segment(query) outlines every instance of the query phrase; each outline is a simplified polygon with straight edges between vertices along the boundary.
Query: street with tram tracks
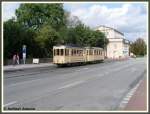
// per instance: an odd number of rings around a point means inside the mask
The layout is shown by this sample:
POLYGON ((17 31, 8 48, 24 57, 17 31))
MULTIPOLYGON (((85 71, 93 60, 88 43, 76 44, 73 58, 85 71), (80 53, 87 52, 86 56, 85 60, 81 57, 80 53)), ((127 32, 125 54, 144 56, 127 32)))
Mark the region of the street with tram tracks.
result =
POLYGON ((120 110, 121 106, 124 99, 132 89, 136 87, 138 83, 146 77, 147 68, 146 61, 147 58, 129 58, 131 59, 120 61, 110 62, 106 62, 95 64, 91 64, 79 66, 69 67, 58 67, 54 65, 41 68, 37 68, 7 72, 4 72, 3 79, 3 83, 4 83, 3 87, 4 92, 3 97, 5 110, 19 110, 23 107, 35 110, 46 110, 51 111, 56 110, 60 111, 71 110, 87 111, 94 110, 98 111, 109 110, 120 110))

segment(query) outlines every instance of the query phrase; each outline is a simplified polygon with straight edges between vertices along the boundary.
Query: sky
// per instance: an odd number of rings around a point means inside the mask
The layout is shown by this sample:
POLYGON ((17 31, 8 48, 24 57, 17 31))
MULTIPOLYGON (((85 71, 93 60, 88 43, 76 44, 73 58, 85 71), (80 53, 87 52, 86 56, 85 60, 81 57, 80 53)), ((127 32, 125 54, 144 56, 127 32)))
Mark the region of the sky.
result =
MULTIPOLYGON (((70 12, 72 14, 70 15, 76 16, 86 25, 92 28, 95 28, 101 25, 103 25, 114 28, 123 33, 124 33, 126 39, 131 40, 129 41, 134 41, 139 37, 145 38, 144 39, 146 42, 147 40, 147 25, 148 25, 147 21, 148 14, 147 9, 148 7, 146 3, 142 2, 135 3, 129 2, 124 2, 126 3, 120 2, 119 3, 113 2, 106 2, 108 3, 100 2, 89 2, 91 3, 85 2, 72 3, 68 2, 70 3, 64 3, 63 5, 65 10, 70 12)), ((3 21, 5 21, 13 17, 15 17, 15 10, 19 7, 20 3, 3 3, 2 7, 3 9, 3 17, 2 15, 3 21)))

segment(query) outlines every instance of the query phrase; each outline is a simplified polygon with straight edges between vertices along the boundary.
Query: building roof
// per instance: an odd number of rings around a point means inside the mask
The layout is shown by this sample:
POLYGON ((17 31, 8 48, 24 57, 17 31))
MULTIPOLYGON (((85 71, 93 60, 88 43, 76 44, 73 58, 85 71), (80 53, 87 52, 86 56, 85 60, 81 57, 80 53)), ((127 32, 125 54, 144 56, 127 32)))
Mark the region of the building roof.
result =
POLYGON ((108 28, 113 30, 119 33, 124 36, 124 34, 116 29, 114 28, 103 25, 101 25, 96 28, 103 27, 108 28))

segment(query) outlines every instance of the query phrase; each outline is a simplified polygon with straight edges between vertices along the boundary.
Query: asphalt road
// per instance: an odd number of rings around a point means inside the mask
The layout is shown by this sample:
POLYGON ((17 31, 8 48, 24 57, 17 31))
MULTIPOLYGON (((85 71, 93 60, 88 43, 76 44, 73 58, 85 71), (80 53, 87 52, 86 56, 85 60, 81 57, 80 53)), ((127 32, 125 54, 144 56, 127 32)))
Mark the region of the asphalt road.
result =
POLYGON ((146 58, 137 58, 135 59, 130 59, 125 61, 111 62, 95 64, 86 65, 82 66, 71 67, 59 68, 55 66, 51 67, 31 69, 23 71, 7 72, 4 73, 4 89, 3 87, 4 92, 3 96, 4 104, 5 109, 8 110, 8 108, 23 108, 21 107, 30 108, 34 108, 37 110, 43 110, 56 111, 54 110, 62 111, 60 110, 66 111, 70 111, 74 110, 81 111, 90 111, 97 110, 95 111, 110 110, 117 110, 120 103, 129 90, 133 88, 144 76, 144 72, 146 72, 146 58))

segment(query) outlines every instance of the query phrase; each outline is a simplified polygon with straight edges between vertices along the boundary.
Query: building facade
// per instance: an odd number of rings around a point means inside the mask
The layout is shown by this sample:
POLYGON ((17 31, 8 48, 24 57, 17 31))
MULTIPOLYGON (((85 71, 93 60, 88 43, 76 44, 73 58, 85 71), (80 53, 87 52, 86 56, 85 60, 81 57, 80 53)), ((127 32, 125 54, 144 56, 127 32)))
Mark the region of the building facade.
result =
POLYGON ((113 28, 104 26, 99 26, 96 30, 103 32, 106 36, 109 41, 109 42, 105 50, 105 56, 108 58, 113 58, 111 59, 118 58, 124 58, 129 57, 129 46, 130 42, 129 41, 125 39, 124 34, 113 28))

